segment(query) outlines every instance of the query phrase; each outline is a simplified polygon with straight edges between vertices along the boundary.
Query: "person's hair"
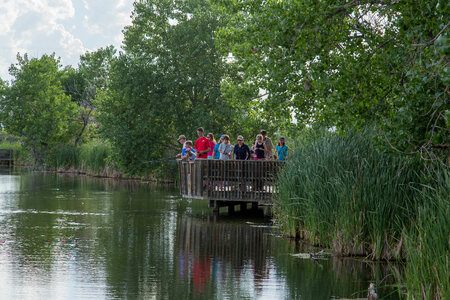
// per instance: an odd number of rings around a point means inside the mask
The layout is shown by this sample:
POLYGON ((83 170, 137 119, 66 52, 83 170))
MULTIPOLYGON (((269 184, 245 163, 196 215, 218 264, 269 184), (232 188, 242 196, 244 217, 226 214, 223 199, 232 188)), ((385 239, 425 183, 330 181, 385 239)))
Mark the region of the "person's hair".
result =
POLYGON ((262 134, 258 134, 256 137, 256 139, 257 141, 259 137, 260 138, 262 139, 263 138, 262 134))
POLYGON ((213 141, 215 144, 216 142, 216 141, 214 137, 213 133, 209 133, 206 135, 211 137, 209 139, 213 141))
POLYGON ((197 127, 197 131, 204 132, 204 131, 203 127, 199 127, 198 129, 197 127))
POLYGON ((188 140, 184 143, 187 145, 191 145, 192 147, 192 141, 190 140, 188 140))
POLYGON ((280 138, 278 141, 278 146, 281 146, 281 141, 283 141, 283 145, 285 145, 285 141, 284 138, 280 138))
POLYGON ((228 135, 225 135, 224 138, 224 140, 228 140, 229 142, 230 139, 228 135))
POLYGON ((266 135, 267 133, 267 131, 265 130, 261 130, 260 133, 262 135, 266 135))

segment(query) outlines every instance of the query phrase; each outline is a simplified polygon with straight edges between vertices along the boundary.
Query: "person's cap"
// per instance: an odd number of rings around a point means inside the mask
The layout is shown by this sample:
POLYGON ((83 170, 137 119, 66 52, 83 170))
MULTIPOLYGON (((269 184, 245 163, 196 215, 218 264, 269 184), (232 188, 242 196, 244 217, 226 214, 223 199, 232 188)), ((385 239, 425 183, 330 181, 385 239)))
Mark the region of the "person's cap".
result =
POLYGON ((238 142, 240 140, 243 140, 243 138, 240 134, 237 138, 238 142))
POLYGON ((264 135, 268 133, 267 132, 266 130, 262 130, 261 129, 260 134, 264 135))
POLYGON ((285 138, 283 137, 279 137, 279 140, 285 140, 285 138))
POLYGON ((221 135, 220 139, 221 138, 222 139, 224 139, 225 135, 226 134, 221 135))
POLYGON ((181 135, 178 137, 178 141, 182 139, 186 139, 187 138, 183 135, 181 135))

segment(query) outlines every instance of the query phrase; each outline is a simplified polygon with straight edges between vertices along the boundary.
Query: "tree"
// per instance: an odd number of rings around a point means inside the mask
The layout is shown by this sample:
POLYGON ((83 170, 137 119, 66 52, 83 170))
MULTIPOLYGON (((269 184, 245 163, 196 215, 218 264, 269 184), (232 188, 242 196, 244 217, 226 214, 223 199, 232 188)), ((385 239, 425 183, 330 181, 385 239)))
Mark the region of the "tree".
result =
POLYGON ((116 52, 113 45, 105 48, 101 48, 93 52, 88 52, 81 56, 78 68, 66 67, 62 81, 64 87, 67 94, 71 96, 71 100, 77 104, 78 113, 70 129, 74 137, 74 143, 76 147, 90 132, 88 129, 90 124, 94 124, 95 120, 93 115, 94 111, 94 103, 98 91, 105 91, 109 81, 109 71, 110 65, 116 52))
POLYGON ((143 172, 154 166, 146 162, 160 159, 173 153, 173 149, 178 149, 179 145, 174 144, 178 135, 182 133, 195 139, 195 128, 202 126, 208 131, 221 132, 232 126, 233 122, 241 112, 236 112, 223 96, 220 87, 223 74, 227 71, 228 66, 216 50, 214 33, 220 24, 219 14, 206 0, 172 1, 167 0, 135 1, 132 17, 132 24, 124 29, 124 53, 113 63, 110 88, 100 104, 100 112, 101 132, 112 144, 118 154, 116 157, 123 168, 133 173, 143 172))
POLYGON ((219 2, 219 7, 228 20, 227 25, 218 30, 218 44, 223 55, 233 54, 233 63, 244 75, 244 81, 229 81, 227 88, 235 93, 246 94, 250 89, 254 92, 253 97, 266 93, 255 105, 272 117, 274 123, 283 124, 283 120, 297 120, 299 124, 321 123, 342 130, 380 124, 389 143, 398 149, 409 152, 429 152, 433 147, 444 144, 449 140, 449 129, 446 114, 448 110, 448 66, 449 62, 447 41, 449 21, 448 1, 314 1, 309 0, 295 1, 243 1, 225 0, 219 2))
POLYGON ((41 157, 43 151, 59 143, 64 143, 70 138, 68 134, 69 122, 73 117, 75 105, 64 92, 61 82, 61 67, 58 59, 53 55, 43 55, 40 59, 36 58, 30 59, 25 53, 24 57, 17 55, 18 62, 10 67, 9 72, 13 79, 10 86, 1 88, 0 107, 1 123, 9 133, 23 137, 25 144, 31 148, 36 163, 41 157))

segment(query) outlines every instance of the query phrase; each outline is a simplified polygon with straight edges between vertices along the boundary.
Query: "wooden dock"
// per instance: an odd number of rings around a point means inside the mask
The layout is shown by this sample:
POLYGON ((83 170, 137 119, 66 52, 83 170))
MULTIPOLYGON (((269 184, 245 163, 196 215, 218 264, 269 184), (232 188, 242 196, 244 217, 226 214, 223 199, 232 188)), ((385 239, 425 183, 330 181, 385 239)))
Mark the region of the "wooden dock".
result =
POLYGON ((218 211, 220 207, 227 206, 232 211, 235 205, 240 205, 242 209, 246 209, 247 204, 251 203, 253 207, 272 203, 272 196, 277 192, 276 181, 278 172, 285 162, 273 161, 226 160, 206 160, 198 159, 192 162, 184 161, 178 161, 179 171, 179 176, 180 192, 184 197, 193 198, 204 199, 209 201, 209 205, 218 211))
POLYGON ((13 165, 13 150, 11 149, 0 149, 0 165, 4 165, 11 166, 13 165))

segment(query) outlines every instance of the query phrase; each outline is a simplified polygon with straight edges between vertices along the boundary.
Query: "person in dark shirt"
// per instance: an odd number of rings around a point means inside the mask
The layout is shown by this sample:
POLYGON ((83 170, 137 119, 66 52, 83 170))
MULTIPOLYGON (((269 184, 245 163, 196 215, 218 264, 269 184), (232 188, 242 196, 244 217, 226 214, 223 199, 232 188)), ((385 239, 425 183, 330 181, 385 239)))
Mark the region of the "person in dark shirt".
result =
POLYGON ((234 150, 234 159, 237 160, 249 160, 251 157, 251 155, 249 147, 245 144, 244 145, 244 140, 242 136, 238 136, 237 138, 238 144, 235 145, 234 150))
POLYGON ((265 146, 263 140, 263 136, 260 134, 258 134, 256 138, 255 148, 256 160, 265 160, 265 146))

